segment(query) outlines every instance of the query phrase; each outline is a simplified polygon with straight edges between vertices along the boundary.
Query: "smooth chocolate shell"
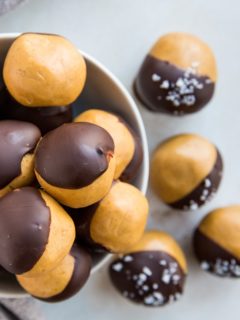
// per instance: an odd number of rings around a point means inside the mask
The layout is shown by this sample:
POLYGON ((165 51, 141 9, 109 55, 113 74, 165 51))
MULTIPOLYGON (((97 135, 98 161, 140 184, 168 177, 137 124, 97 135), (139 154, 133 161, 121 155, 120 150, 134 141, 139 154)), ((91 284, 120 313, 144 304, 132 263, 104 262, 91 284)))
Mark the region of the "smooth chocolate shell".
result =
POLYGON ((0 151, 1 149, 0 158, 0 188, 2 188, 9 184, 14 178, 18 177, 21 173, 21 163, 22 159, 27 153, 32 152, 35 148, 41 136, 39 129, 34 125, 30 123, 10 120, 0 121, 0 151))
POLYGON ((114 154, 114 144, 113 140, 106 130, 93 124, 81 122, 83 123, 77 123, 65 124, 45 135, 39 144, 36 153, 35 167, 38 174, 48 183, 54 186, 69 189, 77 189, 87 186, 93 182, 108 169, 109 159, 114 154))
POLYGON ((197 75, 194 68, 190 68, 185 70, 178 67, 166 61, 163 61, 150 55, 147 55, 141 67, 134 84, 135 93, 145 107, 152 111, 178 115, 182 115, 195 112, 201 110, 211 99, 214 93, 215 85, 209 77, 197 75))
POLYGON ((127 182, 131 182, 136 176, 139 170, 142 163, 143 157, 143 151, 140 137, 136 134, 134 130, 127 124, 124 122, 131 133, 134 139, 135 147, 134 154, 132 159, 126 168, 121 175, 119 179, 122 181, 127 182))
POLYGON ((49 235, 51 218, 50 211, 42 197, 40 192, 36 189, 31 187, 26 187, 14 190, 0 199, 0 265, 10 272, 16 274, 21 274, 28 271, 33 267, 43 254, 47 244, 49 235))
POLYGON ((171 301, 177 300, 183 292, 183 289, 186 275, 185 275, 178 262, 172 257, 165 252, 157 251, 144 251, 138 252, 130 253, 116 260, 110 265, 109 272, 112 283, 121 294, 132 301, 143 304, 147 306, 161 306, 171 301))

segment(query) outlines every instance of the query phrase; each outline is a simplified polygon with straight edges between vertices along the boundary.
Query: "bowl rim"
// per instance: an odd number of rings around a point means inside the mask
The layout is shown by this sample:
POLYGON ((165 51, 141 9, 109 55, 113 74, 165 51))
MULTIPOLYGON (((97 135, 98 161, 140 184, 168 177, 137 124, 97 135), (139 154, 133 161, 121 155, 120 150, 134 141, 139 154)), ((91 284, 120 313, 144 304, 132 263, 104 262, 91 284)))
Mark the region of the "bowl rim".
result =
MULTIPOLYGON (((149 174, 149 152, 147 138, 144 124, 139 110, 136 103, 131 95, 118 78, 106 67, 99 61, 93 57, 82 50, 78 49, 78 50, 88 62, 95 66, 103 72, 116 86, 122 94, 126 99, 130 108, 133 112, 136 119, 143 148, 143 159, 142 182, 140 188, 141 192, 145 195, 147 190, 149 174)), ((112 258, 113 254, 107 254, 98 264, 91 269, 90 275, 92 275, 102 268, 108 261, 112 258)), ((23 298, 29 296, 28 294, 23 292, 9 293, 4 293, 0 291, 0 298, 23 298)), ((12 32, 14 33, 0 33, 0 39, 13 40, 17 37, 23 33, 12 32)))

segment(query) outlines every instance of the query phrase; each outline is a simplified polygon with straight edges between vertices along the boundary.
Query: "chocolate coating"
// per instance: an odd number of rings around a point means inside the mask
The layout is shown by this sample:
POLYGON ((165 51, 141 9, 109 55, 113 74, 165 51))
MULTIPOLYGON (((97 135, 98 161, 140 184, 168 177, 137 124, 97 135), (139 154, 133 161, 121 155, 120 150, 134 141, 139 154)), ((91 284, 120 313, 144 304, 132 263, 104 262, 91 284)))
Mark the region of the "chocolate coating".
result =
POLYGON ((183 288, 186 276, 177 261, 172 257, 166 253, 161 251, 144 251, 140 252, 130 253, 114 261, 110 266, 109 271, 111 280, 118 291, 125 297, 130 299, 131 301, 143 304, 147 306, 160 306, 172 301, 177 300, 183 292, 183 288))
POLYGON ((227 277, 240 278, 240 260, 232 254, 223 248, 213 240, 206 236, 198 229, 196 229, 193 239, 193 244, 195 253, 197 258, 201 264, 201 268, 206 271, 213 273, 218 276, 223 277, 227 277))
POLYGON ((32 152, 35 148, 41 136, 39 129, 34 125, 30 123, 25 122, 5 120, 6 121, 0 121, 0 151, 1 149, 0 158, 0 188, 2 188, 9 184, 14 178, 18 177, 21 173, 21 163, 22 159, 27 153, 32 152))
POLYGON ((51 218, 50 211, 38 190, 31 187, 26 187, 14 190, 0 199, 0 264, 9 272, 17 274, 21 274, 30 270, 36 263, 42 255, 48 242, 50 223, 51 218))
POLYGON ((69 298, 75 294, 83 287, 87 280, 89 276, 92 262, 91 257, 87 251, 81 247, 76 244, 71 248, 70 255, 74 257, 75 262, 74 263, 74 268, 72 276, 69 282, 63 291, 57 295, 54 296, 50 298, 44 299, 39 299, 41 300, 49 302, 59 302, 65 300, 69 298))
POLYGON ((29 108, 22 105, 12 98, 5 88, 0 93, 0 119, 8 119, 24 121, 30 122, 36 125, 40 130, 43 135, 65 123, 68 123, 72 121, 72 109, 71 105, 67 106, 49 107, 41 107, 29 108))
POLYGON ((188 70, 181 69, 166 61, 163 61, 150 55, 147 55, 140 69, 134 85, 135 93, 140 100, 148 109, 152 111, 178 115, 182 115, 198 111, 204 107, 211 99, 214 93, 215 85, 209 77, 196 75, 196 71, 192 68, 188 70))
POLYGON ((43 179, 52 185, 59 187, 73 189, 84 187, 92 183, 108 169, 109 159, 114 154, 114 143, 110 135, 101 127, 89 123, 85 123, 77 123, 65 124, 47 134, 40 142, 36 151, 36 159, 35 163, 36 171, 40 174, 43 179))
POLYGON ((220 184, 222 177, 223 167, 223 163, 222 158, 219 152, 217 152, 217 158, 214 166, 212 170, 206 178, 189 194, 182 199, 173 203, 167 204, 176 209, 185 210, 196 210, 207 202, 211 201, 215 194, 220 184))
POLYGON ((126 168, 123 172, 120 177, 120 180, 126 182, 130 182, 135 178, 142 163, 143 157, 143 151, 141 142, 140 138, 131 127, 124 122, 131 133, 134 139, 135 147, 134 154, 132 159, 126 168))

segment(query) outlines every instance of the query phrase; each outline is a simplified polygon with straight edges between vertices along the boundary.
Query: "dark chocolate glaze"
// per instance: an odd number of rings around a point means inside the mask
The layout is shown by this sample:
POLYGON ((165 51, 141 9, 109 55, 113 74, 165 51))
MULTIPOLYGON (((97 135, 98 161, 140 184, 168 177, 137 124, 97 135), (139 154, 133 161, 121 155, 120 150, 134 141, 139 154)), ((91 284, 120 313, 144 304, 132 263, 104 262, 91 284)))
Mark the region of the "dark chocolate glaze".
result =
POLYGON ((31 187, 26 187, 14 190, 0 199, 0 264, 9 272, 16 274, 21 274, 32 269, 33 267, 43 254, 47 244, 49 235, 51 218, 50 211, 42 197, 40 192, 36 189, 31 187))
POLYGON ((72 109, 71 105, 67 106, 49 107, 27 107, 20 104, 10 96, 6 89, 0 90, 0 119, 5 120, 17 120, 30 122, 36 125, 40 130, 43 135, 65 123, 68 123, 72 121, 72 109))
POLYGON ((147 306, 160 306, 172 301, 177 300, 183 292, 184 284, 186 275, 184 273, 178 262, 173 257, 162 251, 142 251, 140 252, 130 253, 114 261, 110 266, 109 271, 112 282, 116 289, 124 296, 134 302, 143 304, 147 306))
POLYGON ((34 150, 41 136, 39 129, 34 125, 30 123, 17 121, 6 120, 4 121, 0 121, 0 181, 0 188, 3 188, 9 184, 10 182, 21 174, 21 166, 22 158, 27 154, 34 150))
POLYGON ((189 194, 183 198, 173 203, 169 203, 168 205, 176 209, 183 210, 196 210, 207 202, 211 201, 211 200, 217 191, 221 181, 222 177, 223 167, 223 163, 222 158, 219 152, 217 150, 217 158, 213 168, 209 175, 205 177, 197 187, 189 194))
POLYGON ((154 57, 149 54, 146 57, 141 67, 134 84, 134 89, 136 94, 139 99, 148 109, 152 111, 178 115, 182 115, 199 111, 201 109, 210 101, 214 93, 215 84, 206 76, 197 76, 193 68, 188 70, 181 69, 166 61, 163 61, 154 57))
MULTIPOLYGON (((139 170, 142 163, 143 157, 143 151, 141 142, 140 138, 132 128, 124 121, 125 124, 132 135, 134 140, 135 146, 134 154, 132 159, 126 168, 121 175, 119 179, 122 181, 127 182, 131 182, 136 176, 139 170)), ((119 121, 123 121, 122 119, 119 121)))
POLYGON ((74 259, 75 260, 74 264, 74 268, 72 276, 69 282, 65 288, 62 292, 56 295, 46 299, 39 299, 49 302, 59 302, 67 299, 73 296, 74 295, 83 287, 87 280, 89 276, 91 268, 92 262, 90 254, 82 247, 76 244, 74 244, 70 252, 70 254, 74 259))
POLYGON ((213 273, 221 277, 229 277, 240 278, 240 259, 239 259, 218 244, 212 239, 207 236, 200 230, 196 229, 193 239, 193 245, 195 254, 200 263, 203 270, 213 273))
POLYGON ((112 138, 107 131, 100 127, 89 123, 80 122, 78 123, 65 124, 45 135, 40 142, 36 151, 36 161, 35 159, 36 170, 41 176, 46 181, 50 184, 58 187, 71 189, 82 188, 92 183, 108 169, 109 162, 114 152, 114 143, 112 138))

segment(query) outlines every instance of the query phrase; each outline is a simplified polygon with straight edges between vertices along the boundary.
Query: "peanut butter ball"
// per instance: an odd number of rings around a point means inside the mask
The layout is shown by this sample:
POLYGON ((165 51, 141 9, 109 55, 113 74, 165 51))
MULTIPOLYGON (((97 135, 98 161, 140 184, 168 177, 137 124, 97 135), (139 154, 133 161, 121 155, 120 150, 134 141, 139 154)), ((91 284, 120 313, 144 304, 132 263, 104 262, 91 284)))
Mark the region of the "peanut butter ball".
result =
POLYGON ((70 104, 79 96, 84 86, 86 78, 86 64, 81 54, 73 44, 65 38, 57 35, 31 33, 27 33, 19 36, 13 43, 7 53, 3 69, 3 78, 8 90, 15 100, 26 107, 63 106, 70 104))
POLYGON ((180 134, 172 137, 166 140, 158 146, 153 154, 151 164, 151 181, 154 190, 163 202, 176 209, 183 210, 195 210, 212 199, 218 188, 222 177, 223 165, 221 155, 215 146, 205 138, 194 134, 180 134))
POLYGON ((209 213, 200 223, 195 231, 193 241, 194 250, 197 258, 203 270, 221 277, 225 277, 240 278, 240 205, 235 205, 216 209, 209 213))
POLYGON ((175 240, 169 235, 163 232, 155 231, 147 231, 136 245, 128 250, 128 252, 113 261, 109 268, 109 272, 111 280, 115 288, 126 298, 134 302, 150 307, 162 306, 170 302, 178 300, 182 294, 184 289, 185 280, 187 273, 187 263, 183 252, 175 240))
POLYGON ((71 218, 57 202, 44 192, 31 187, 25 187, 10 192, 0 199, 0 265, 5 268, 8 272, 24 275, 24 277, 33 277, 38 276, 55 268, 68 253, 72 247, 75 237, 75 230, 73 222, 71 218))
POLYGON ((57 302, 65 300, 73 296, 83 287, 89 276, 91 268, 91 257, 87 251, 78 245, 74 245, 71 250, 69 254, 62 260, 56 268, 52 270, 47 273, 42 274, 37 277, 28 278, 21 275, 17 276, 17 279, 20 285, 30 294, 36 298, 43 300, 47 302, 57 302))
POLYGON ((106 196, 99 202, 91 206, 86 208, 68 211, 71 215, 75 223, 77 236, 80 241, 84 241, 87 245, 97 250, 106 250, 111 252, 120 253, 124 252, 139 241, 144 231, 146 225, 148 214, 148 203, 146 198, 138 189, 131 185, 123 182, 118 181, 113 183, 112 187, 106 196))
POLYGON ((65 123, 68 123, 72 121, 72 105, 65 106, 51 107, 41 107, 29 108, 24 106, 20 104, 14 99, 11 96, 5 88, 0 90, 0 120, 16 120, 29 122, 35 124, 40 130, 43 135, 65 123), (1 96, 4 95, 4 98, 1 96))
POLYGON ((138 97, 145 107, 152 111, 178 115, 182 115, 196 112, 203 108, 211 99, 214 93, 215 85, 217 78, 217 68, 214 54, 207 44, 197 37, 190 34, 180 33, 169 33, 159 38, 153 46, 143 62, 135 81, 135 92, 138 97))
POLYGON ((142 162, 143 155, 142 148, 139 137, 136 134, 124 120, 119 116, 112 113, 97 109, 91 109, 82 113, 75 118, 75 122, 87 122, 92 123, 98 125, 102 127, 112 136, 115 146, 116 168, 115 172, 114 179, 120 179, 126 182, 131 181, 135 177, 142 162))
POLYGON ((0 197, 13 189, 28 185, 34 180, 34 150, 41 137, 41 134, 38 128, 33 124, 25 122, 5 120, 7 121, 0 121, 0 197))
POLYGON ((41 186, 51 195, 64 205, 74 208, 78 208, 88 206, 100 200, 106 195, 110 188, 112 183, 115 170, 114 145, 113 139, 106 130, 96 125, 82 122, 83 123, 72 123, 63 125, 45 135, 38 145, 35 158, 35 171, 37 179, 41 186))

